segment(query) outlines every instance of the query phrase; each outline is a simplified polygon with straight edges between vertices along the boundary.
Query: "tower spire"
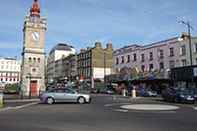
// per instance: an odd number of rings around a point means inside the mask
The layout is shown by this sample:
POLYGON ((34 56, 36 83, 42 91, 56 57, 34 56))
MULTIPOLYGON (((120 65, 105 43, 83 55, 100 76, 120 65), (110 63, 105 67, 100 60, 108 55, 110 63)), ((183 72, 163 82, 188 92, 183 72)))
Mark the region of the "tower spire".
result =
POLYGON ((33 4, 30 10, 30 16, 31 16, 34 17, 32 16, 40 17, 40 8, 38 2, 38 0, 34 0, 33 4))

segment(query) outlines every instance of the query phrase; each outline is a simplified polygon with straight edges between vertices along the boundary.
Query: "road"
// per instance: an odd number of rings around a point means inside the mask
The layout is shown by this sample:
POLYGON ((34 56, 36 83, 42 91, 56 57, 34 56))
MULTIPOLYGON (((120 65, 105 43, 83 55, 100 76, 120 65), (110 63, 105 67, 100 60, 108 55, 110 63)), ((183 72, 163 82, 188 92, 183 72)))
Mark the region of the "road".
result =
MULTIPOLYGON (((71 103, 61 103, 52 105, 40 104, 35 105, 19 109, 8 110, 4 111, 0 111, 0 130, 3 131, 196 131, 197 127, 197 110, 193 109, 197 106, 193 105, 189 105, 175 104, 180 108, 172 111, 157 111, 127 110, 119 108, 121 105, 130 104, 140 104, 144 103, 149 104, 166 104, 160 100, 150 99, 133 99, 131 100, 127 98, 114 98, 110 96, 99 95, 97 96, 93 96, 93 100, 91 104, 86 104, 82 105, 71 103)), ((172 105, 172 103, 166 103, 172 105)))

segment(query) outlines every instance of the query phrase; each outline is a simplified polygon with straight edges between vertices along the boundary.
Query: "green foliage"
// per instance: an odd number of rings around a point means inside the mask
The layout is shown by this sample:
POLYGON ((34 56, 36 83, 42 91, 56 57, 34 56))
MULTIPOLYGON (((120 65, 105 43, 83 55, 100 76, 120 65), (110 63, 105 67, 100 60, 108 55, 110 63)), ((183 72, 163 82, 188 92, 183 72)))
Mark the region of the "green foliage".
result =
POLYGON ((20 88, 19 84, 9 84, 5 86, 5 91, 3 92, 8 93, 18 93, 20 89, 20 88))

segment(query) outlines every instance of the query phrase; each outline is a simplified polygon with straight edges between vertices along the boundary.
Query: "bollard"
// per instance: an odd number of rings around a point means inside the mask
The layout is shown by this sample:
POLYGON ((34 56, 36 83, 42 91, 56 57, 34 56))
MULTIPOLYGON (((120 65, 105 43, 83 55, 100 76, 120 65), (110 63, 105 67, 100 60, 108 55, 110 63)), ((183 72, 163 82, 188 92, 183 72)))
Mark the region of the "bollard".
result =
POLYGON ((123 89, 122 94, 124 96, 126 96, 126 91, 127 90, 123 89))
POLYGON ((132 98, 136 98, 136 90, 134 88, 132 91, 132 98))
POLYGON ((0 108, 4 107, 3 106, 3 94, 4 93, 0 92, 0 108))

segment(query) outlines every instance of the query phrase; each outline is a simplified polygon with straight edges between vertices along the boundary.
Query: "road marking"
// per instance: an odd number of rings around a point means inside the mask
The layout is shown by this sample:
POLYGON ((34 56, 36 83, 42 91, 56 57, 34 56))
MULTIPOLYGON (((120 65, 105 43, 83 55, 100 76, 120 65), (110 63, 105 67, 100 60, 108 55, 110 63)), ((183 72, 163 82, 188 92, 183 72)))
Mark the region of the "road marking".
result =
POLYGON ((6 107, 1 109, 0 108, 0 112, 9 110, 13 107, 6 107))
POLYGON ((24 105, 13 107, 13 109, 20 109, 28 107, 34 105, 38 104, 40 102, 32 102, 34 103, 29 103, 24 105))
POLYGON ((120 109, 114 109, 114 111, 121 112, 126 112, 124 113, 128 112, 128 110, 120 109))
POLYGON ((197 107, 194 107, 194 110, 197 110, 197 107))
POLYGON ((24 108, 34 105, 38 104, 40 102, 32 102, 34 103, 30 103, 19 106, 13 107, 7 107, 0 109, 0 112, 3 111, 11 110, 15 110, 24 108))

